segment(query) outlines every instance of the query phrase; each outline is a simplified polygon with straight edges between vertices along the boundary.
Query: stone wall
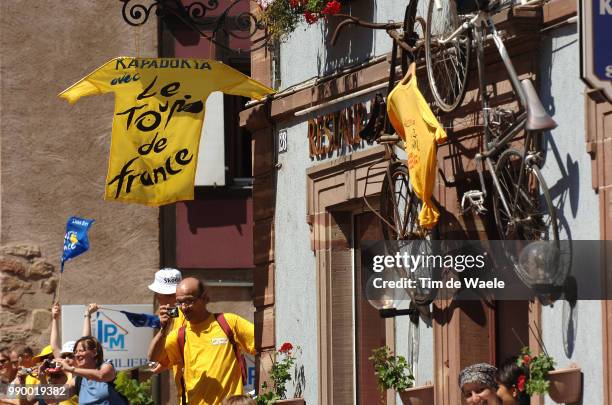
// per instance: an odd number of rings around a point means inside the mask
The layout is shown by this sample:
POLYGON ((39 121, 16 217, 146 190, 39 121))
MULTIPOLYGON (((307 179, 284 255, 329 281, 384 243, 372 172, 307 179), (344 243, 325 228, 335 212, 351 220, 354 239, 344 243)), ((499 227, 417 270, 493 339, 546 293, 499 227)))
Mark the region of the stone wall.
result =
POLYGON ((0 348, 11 347, 17 344, 26 344, 38 351, 49 342, 51 315, 50 309, 58 282, 59 274, 54 266, 42 257, 40 247, 33 245, 7 245, 0 247, 0 348))
MULTIPOLYGON (((29 330, 33 319, 31 309, 49 310, 52 295, 43 291, 40 284, 57 277, 66 222, 72 215, 96 220, 89 232, 90 250, 66 264, 61 287, 61 304, 150 304, 154 298, 147 287, 160 263, 159 209, 135 204, 126 204, 103 200, 115 100, 112 94, 86 97, 73 106, 56 95, 112 58, 120 56, 157 57, 157 24, 155 16, 138 29, 123 21, 121 1, 93 1, 89 0, 41 1, 10 0, 0 2, 0 94, 0 246, 21 246, 9 254, 3 253, 4 276, 3 309, 2 339, 12 340, 3 327, 6 322, 19 322, 23 340, 37 344, 40 333, 29 330), (30 250, 37 255, 18 253, 30 250)), ((42 325, 46 315, 36 315, 42 325)))

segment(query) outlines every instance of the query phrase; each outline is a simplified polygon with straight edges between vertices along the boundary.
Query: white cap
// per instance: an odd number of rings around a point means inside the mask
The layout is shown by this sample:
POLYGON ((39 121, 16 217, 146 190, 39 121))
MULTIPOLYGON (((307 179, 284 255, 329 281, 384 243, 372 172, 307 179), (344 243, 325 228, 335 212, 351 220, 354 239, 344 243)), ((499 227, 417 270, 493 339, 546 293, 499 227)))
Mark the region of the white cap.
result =
POLYGON ((72 353, 74 352, 74 348, 76 341, 66 341, 62 346, 61 350, 61 354, 68 353, 72 353))
POLYGON ((173 268, 163 268, 155 273, 155 279, 153 283, 148 286, 149 289, 157 293, 167 295, 176 293, 176 288, 183 278, 180 271, 173 268))

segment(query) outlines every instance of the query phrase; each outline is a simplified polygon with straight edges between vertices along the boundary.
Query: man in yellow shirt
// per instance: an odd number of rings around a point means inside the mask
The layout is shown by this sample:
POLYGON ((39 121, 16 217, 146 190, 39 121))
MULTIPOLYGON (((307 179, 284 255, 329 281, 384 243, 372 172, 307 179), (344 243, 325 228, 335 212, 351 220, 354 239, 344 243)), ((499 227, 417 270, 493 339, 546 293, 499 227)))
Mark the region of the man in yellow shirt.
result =
MULTIPOLYGON (((176 302, 181 308, 186 320, 183 351, 179 343, 179 330, 172 330, 167 306, 160 306, 160 316, 161 330, 152 340, 149 350, 149 358, 165 365, 183 365, 186 400, 189 405, 219 405, 224 398, 243 393, 243 384, 239 363, 229 336, 224 331, 214 314, 207 311, 206 306, 209 300, 207 292, 202 282, 194 278, 185 278, 178 286, 176 292, 176 302)), ((254 327, 252 323, 234 314, 223 314, 233 335, 233 339, 241 351, 254 354, 254 327)))

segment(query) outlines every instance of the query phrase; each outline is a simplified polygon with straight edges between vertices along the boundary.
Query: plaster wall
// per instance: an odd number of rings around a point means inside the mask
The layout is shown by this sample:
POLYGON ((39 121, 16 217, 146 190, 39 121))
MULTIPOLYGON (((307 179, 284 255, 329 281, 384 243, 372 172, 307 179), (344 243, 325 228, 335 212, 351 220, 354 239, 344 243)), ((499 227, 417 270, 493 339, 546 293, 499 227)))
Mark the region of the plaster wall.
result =
MULTIPOLYGON (((329 23, 322 21, 310 26, 304 23, 294 31, 288 41, 281 45, 280 71, 281 83, 281 90, 317 77, 328 75, 340 69, 359 64, 390 51, 392 42, 389 36, 382 30, 373 30, 349 26, 343 30, 335 46, 330 45, 331 37, 337 25, 337 19, 330 19, 329 23)), ((386 22, 390 20, 399 21, 403 20, 404 10, 407 2, 403 0, 387 0, 381 1, 355 0, 348 3, 345 11, 366 21, 386 22)))
MULTIPOLYGON (((287 341, 303 348, 299 366, 303 365, 306 384, 303 393, 307 403, 318 403, 318 369, 317 332, 318 328, 317 311, 317 282, 315 256, 310 247, 310 231, 306 219, 306 169, 310 164, 308 144, 306 136, 307 130, 307 122, 296 122, 287 128, 289 142, 287 152, 279 155, 278 161, 282 166, 277 175, 277 193, 275 217, 275 318, 276 343, 279 345, 287 341)), ((293 392, 291 387, 288 393, 288 399, 293 392)))
MULTIPOLYGON (((558 213, 561 226, 561 238, 573 240, 600 240, 599 225, 599 207, 598 198, 591 186, 591 160, 585 149, 585 116, 584 97, 585 87, 580 78, 578 61, 580 52, 576 24, 551 31, 543 37, 540 62, 541 96, 544 105, 559 125, 547 137, 546 162, 543 172, 551 192, 558 213)), ((543 307, 542 316, 544 342, 548 351, 557 361, 557 367, 565 367, 574 362, 581 367, 584 374, 583 404, 603 403, 602 325, 600 301, 580 301, 572 311, 567 303, 558 302, 552 307, 543 307), (577 322, 577 331, 573 331, 570 320, 577 322)), ((546 404, 555 404, 550 398, 546 398, 546 404)))
POLYGON ((0 245, 22 244, 37 245, 46 259, 57 266, 60 258, 67 217, 74 215, 96 219, 90 231, 91 250, 67 264, 61 283, 61 304, 83 304, 94 301, 117 304, 151 303, 152 296, 146 287, 159 263, 158 208, 104 201, 103 196, 109 149, 114 102, 112 94, 84 98, 72 107, 56 95, 112 58, 118 56, 157 57, 157 25, 155 15, 141 28, 130 27, 121 17, 121 2, 76 0, 31 2, 22 0, 0 1, 1 96, 0 101, 0 174, 1 178, 0 205, 1 212, 0 245))

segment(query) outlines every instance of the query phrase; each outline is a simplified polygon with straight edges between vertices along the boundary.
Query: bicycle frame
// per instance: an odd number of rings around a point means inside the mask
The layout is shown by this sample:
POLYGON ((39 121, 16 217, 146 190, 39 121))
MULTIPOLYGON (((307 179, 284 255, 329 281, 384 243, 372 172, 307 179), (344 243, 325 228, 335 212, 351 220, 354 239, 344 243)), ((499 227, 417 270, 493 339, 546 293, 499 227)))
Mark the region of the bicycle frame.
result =
MULTIPOLYGON (((382 24, 363 21, 356 17, 342 14, 337 16, 344 18, 333 33, 331 43, 335 43, 342 29, 348 25, 355 25, 372 29, 384 29, 393 41, 391 56, 391 66, 388 79, 387 94, 394 88, 396 80, 396 63, 398 56, 398 52, 401 52, 400 58, 401 62, 402 74, 407 74, 409 63, 415 60, 414 53, 419 47, 417 43, 418 39, 415 32, 414 26, 419 19, 416 15, 418 0, 410 0, 406 6, 403 23, 393 22, 382 24), (396 30, 402 28, 401 34, 396 30)), ((399 212, 411 209, 410 204, 401 208, 393 200, 393 219, 386 218, 369 203, 367 190, 372 169, 385 162, 385 169, 381 171, 384 178, 392 178, 391 168, 394 163, 400 161, 394 152, 394 146, 400 141, 398 136, 382 136, 377 142, 384 146, 385 151, 384 156, 369 165, 366 174, 366 180, 363 199, 367 207, 383 222, 384 226, 394 229, 400 238, 406 234, 406 223, 402 224, 400 218, 405 218, 405 212, 399 212), (381 138, 390 138, 385 140, 381 138)), ((389 134, 394 132, 387 118, 386 111, 382 111, 385 118, 381 126, 374 131, 380 136, 385 133, 389 134)), ((389 181, 387 193, 392 196, 395 192, 393 183, 389 181)))
MULTIPOLYGON (((492 158, 496 157, 505 146, 510 142, 524 129, 527 116, 526 112, 527 102, 525 93, 505 46, 491 18, 492 12, 482 10, 471 17, 449 36, 443 39, 438 39, 439 43, 444 44, 454 40, 460 35, 467 31, 472 30, 476 46, 479 86, 482 102, 484 137, 484 147, 482 152, 476 154, 475 159, 483 196, 487 197, 487 190, 484 179, 483 164, 490 173, 494 185, 500 196, 503 207, 508 217, 512 217, 510 206, 503 193, 495 172, 495 168, 492 158), (485 75, 484 56, 484 43, 489 38, 493 40, 509 77, 514 92, 517 96, 522 111, 514 122, 495 140, 490 129, 489 104, 489 96, 486 89, 487 84, 485 75), (488 29, 489 34, 485 35, 488 29)), ((525 147, 519 178, 519 188, 523 180, 524 166, 532 160, 527 158, 528 151, 525 147)), ((530 145, 532 134, 528 131, 526 145, 530 145)))

